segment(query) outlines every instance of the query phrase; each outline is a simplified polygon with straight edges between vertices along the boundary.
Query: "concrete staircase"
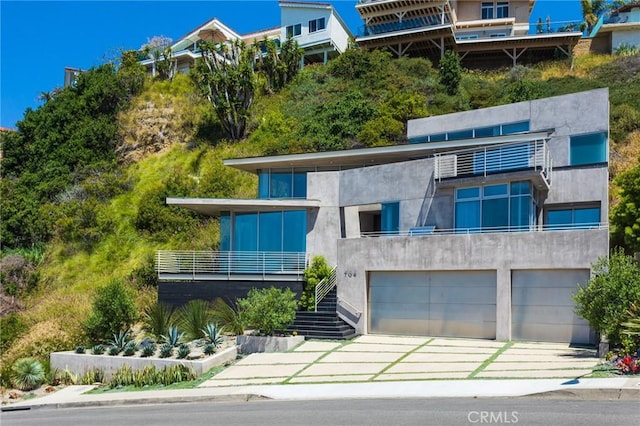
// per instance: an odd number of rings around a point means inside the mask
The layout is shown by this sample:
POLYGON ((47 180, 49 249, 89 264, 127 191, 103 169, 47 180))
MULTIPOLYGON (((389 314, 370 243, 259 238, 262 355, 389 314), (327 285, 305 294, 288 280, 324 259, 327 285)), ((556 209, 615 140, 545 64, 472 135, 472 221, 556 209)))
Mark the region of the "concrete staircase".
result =
POLYGON ((299 335, 307 337, 305 338, 340 340, 349 339, 356 336, 355 329, 348 324, 339 317, 336 312, 337 301, 336 294, 336 288, 333 288, 319 304, 317 312, 309 311, 297 311, 294 323, 286 330, 289 334, 295 332, 299 335))

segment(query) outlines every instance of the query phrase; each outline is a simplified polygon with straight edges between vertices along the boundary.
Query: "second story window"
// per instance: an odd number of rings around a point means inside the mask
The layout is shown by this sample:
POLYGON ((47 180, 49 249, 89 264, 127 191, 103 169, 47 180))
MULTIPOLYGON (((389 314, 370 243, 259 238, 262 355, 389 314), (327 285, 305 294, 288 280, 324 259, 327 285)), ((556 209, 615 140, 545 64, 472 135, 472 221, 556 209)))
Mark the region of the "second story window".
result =
POLYGON ((492 2, 481 2, 481 19, 507 18, 509 15, 509 2, 500 1, 496 3, 492 2))
POLYGON ((325 18, 323 17, 324 18, 319 18, 314 20, 310 20, 309 23, 309 33, 310 33, 318 31, 323 30, 326 28, 325 22, 325 18))
POLYGON ((481 13, 482 19, 493 19, 494 17, 494 6, 493 2, 482 2, 481 7, 481 13))
POLYGON ((509 3, 507 2, 498 2, 496 6, 496 17, 499 18, 507 18, 509 15, 509 3))
POLYGON ((301 35, 301 24, 294 24, 296 25, 291 25, 286 27, 286 34, 287 38, 290 38, 301 35))

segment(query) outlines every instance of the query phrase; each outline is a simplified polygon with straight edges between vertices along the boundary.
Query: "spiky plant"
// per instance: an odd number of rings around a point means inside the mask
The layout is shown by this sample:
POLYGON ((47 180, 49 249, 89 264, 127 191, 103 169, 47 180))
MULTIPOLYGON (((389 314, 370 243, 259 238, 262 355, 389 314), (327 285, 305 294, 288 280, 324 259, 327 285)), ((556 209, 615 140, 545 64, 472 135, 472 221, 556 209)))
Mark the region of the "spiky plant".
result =
POLYGON ((85 347, 82 345, 78 345, 75 349, 75 353, 80 354, 84 354, 85 352, 85 347))
POLYGON ((27 391, 35 389, 43 383, 45 379, 45 373, 42 364, 33 358, 21 358, 12 366, 12 375, 11 377, 12 381, 16 387, 22 390, 27 391))
POLYGON ((119 348, 116 346, 110 346, 107 351, 108 355, 113 356, 115 356, 119 354, 120 352, 119 348))
POLYGON ((173 356, 173 352, 174 346, 168 343, 163 344, 160 349, 160 355, 159 353, 160 358, 169 358, 173 356))
POLYGON ((136 350, 136 345, 134 341, 129 341, 124 348, 123 355, 126 356, 132 356, 135 354, 136 350))
POLYGON ((184 330, 187 337, 191 340, 198 339, 201 335, 201 331, 210 320, 209 305, 206 301, 197 299, 190 301, 180 309, 178 313, 179 321, 182 330, 184 330))
POLYGON ((103 345, 102 344, 98 344, 92 347, 92 353, 95 355, 101 355, 103 354, 105 349, 103 345))
POLYGON ((236 335, 242 335, 244 332, 245 324, 242 312, 236 304, 230 305, 221 298, 216 298, 212 304, 211 315, 213 321, 223 326, 232 333, 236 335))
POLYGON ((166 336, 161 336, 161 339, 165 342, 169 344, 174 347, 178 346, 179 343, 182 338, 185 334, 184 332, 179 332, 178 328, 174 326, 173 326, 169 328, 166 336))
POLYGON ((157 302, 145 308, 143 315, 143 330, 151 334, 158 339, 174 324, 174 308, 162 302, 157 302))
POLYGON ((184 343, 181 343, 178 349, 177 358, 182 359, 186 358, 190 353, 190 349, 188 345, 184 343))
POLYGON ((213 355, 216 351, 216 345, 215 345, 211 343, 207 343, 204 347, 203 351, 205 355, 213 355))
POLYGON ((205 337, 210 343, 216 347, 220 346, 223 342, 223 338, 221 334, 224 328, 225 327, 219 327, 214 323, 208 323, 202 330, 205 337))
POLYGON ((125 347, 131 339, 128 331, 124 331, 120 330, 117 334, 113 333, 113 339, 109 343, 111 346, 117 348, 118 353, 124 350, 125 347))
POLYGON ((142 350, 141 356, 144 357, 150 357, 154 355, 156 350, 156 345, 154 344, 150 344, 143 347, 142 350))

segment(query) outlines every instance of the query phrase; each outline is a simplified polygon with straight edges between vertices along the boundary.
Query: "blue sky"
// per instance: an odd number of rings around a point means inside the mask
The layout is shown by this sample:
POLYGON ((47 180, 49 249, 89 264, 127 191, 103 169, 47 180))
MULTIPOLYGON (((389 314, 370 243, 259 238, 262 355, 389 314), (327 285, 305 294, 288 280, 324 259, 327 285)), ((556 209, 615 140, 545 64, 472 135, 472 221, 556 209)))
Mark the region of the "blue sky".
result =
MULTIPOLYGON (((175 40, 215 16, 238 33, 244 33, 280 25, 280 12, 277 0, 135 1, 42 1, 0 0, 0 126, 14 128, 17 121, 21 119, 27 106, 35 109, 39 104, 38 95, 62 85, 65 67, 90 68, 116 56, 119 49, 138 49, 153 35, 164 35, 175 40)), ((532 14, 532 20, 549 15, 553 21, 581 19, 579 0, 538 0, 532 14)), ((356 0, 334 0, 329 2, 333 5, 354 34, 363 23, 355 10, 356 0)))

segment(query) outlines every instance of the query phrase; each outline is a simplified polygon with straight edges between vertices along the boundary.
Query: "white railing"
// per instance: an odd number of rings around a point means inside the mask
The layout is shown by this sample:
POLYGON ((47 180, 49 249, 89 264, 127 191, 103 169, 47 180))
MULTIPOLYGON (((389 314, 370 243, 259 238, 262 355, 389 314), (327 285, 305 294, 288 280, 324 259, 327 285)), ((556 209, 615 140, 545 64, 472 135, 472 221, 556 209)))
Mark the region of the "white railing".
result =
POLYGON ((469 234, 498 233, 546 232, 559 231, 571 231, 608 229, 608 223, 597 223, 592 223, 557 224, 549 225, 538 224, 523 226, 480 227, 472 228, 454 228, 444 229, 433 227, 417 227, 406 230, 392 231, 361 232, 360 237, 372 238, 383 237, 407 237, 430 236, 462 235, 469 234))
POLYGON ((326 296, 332 289, 336 287, 337 279, 336 268, 334 267, 329 275, 322 280, 316 285, 315 290, 315 296, 314 311, 318 312, 317 311, 318 305, 326 296))
POLYGON ((435 155, 435 171, 434 176, 437 181, 447 178, 470 176, 486 176, 490 174, 531 169, 540 171, 549 185, 552 168, 552 162, 549 148, 545 140, 536 140, 534 141, 495 145, 441 153, 435 155))
POLYGON ((158 275, 167 274, 173 274, 188 275, 194 278, 203 275, 223 275, 242 274, 259 275, 280 274, 301 275, 307 266, 307 255, 303 252, 264 252, 260 251, 252 252, 228 251, 177 251, 159 250, 156 257, 156 264, 158 275))

